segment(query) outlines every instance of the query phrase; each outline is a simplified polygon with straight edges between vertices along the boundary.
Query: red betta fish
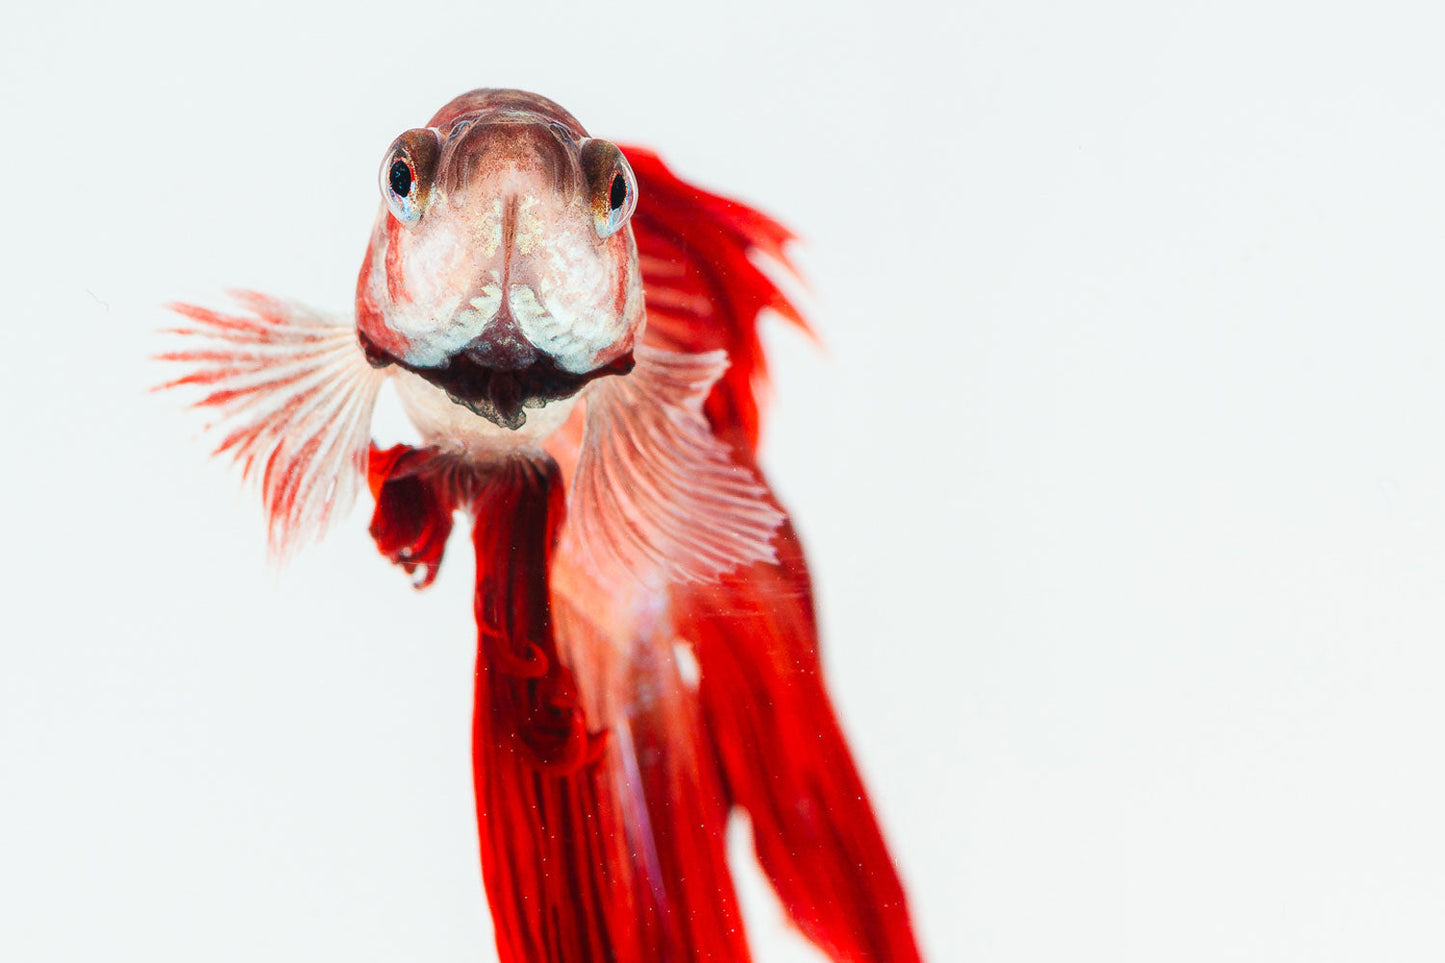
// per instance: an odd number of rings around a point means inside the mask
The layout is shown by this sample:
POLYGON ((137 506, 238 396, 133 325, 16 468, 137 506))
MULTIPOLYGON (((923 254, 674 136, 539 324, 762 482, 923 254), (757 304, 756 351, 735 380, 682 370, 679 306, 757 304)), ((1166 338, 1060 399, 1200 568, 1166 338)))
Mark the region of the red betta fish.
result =
POLYGON ((759 861, 795 925, 835 961, 919 960, 900 883, 822 682, 809 577, 797 538, 756 467, 759 403, 766 368, 755 324, 763 308, 803 325, 798 312, 751 259, 757 253, 786 266, 787 230, 760 212, 681 182, 653 153, 594 138, 552 100, 512 89, 467 92, 391 144, 379 171, 383 201, 358 278, 354 323, 258 294, 240 294, 237 314, 178 304, 192 347, 161 356, 189 367, 168 386, 201 388, 198 405, 218 414, 219 446, 259 477, 273 548, 281 552, 322 531, 367 482, 376 504, 370 530, 381 553, 425 586, 434 579, 457 511, 470 518, 476 559, 475 615, 478 631, 473 756, 482 873, 503 963, 750 959, 724 846, 728 817, 736 806, 750 816, 759 861), (368 440, 374 401, 388 377, 425 446, 376 449, 368 440))

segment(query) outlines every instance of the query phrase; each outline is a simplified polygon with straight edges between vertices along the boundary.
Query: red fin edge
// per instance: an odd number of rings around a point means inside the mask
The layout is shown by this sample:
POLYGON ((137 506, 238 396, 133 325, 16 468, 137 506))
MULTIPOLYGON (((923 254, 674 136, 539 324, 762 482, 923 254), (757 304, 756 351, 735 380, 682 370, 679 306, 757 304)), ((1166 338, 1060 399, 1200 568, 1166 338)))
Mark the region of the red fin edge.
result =
POLYGON ((811 334, 801 314, 773 280, 751 260, 750 251, 759 251, 788 271, 794 270, 784 248, 795 236, 785 227, 756 209, 700 189, 678 178, 652 150, 626 145, 622 149, 639 181, 639 203, 630 222, 639 251, 648 315, 646 342, 675 352, 698 354, 721 348, 728 352, 730 366, 707 399, 705 410, 716 429, 752 449, 757 446, 760 424, 759 394, 766 390, 766 362, 756 323, 759 313, 768 308, 811 334))
POLYGON ((756 566, 713 585, 687 587, 675 596, 684 630, 693 641, 700 669, 700 696, 708 731, 733 802, 749 812, 758 859, 790 917, 803 933, 834 960, 852 963, 908 963, 919 959, 904 892, 826 690, 819 660, 811 590, 801 548, 790 527, 778 538, 779 564, 756 566))

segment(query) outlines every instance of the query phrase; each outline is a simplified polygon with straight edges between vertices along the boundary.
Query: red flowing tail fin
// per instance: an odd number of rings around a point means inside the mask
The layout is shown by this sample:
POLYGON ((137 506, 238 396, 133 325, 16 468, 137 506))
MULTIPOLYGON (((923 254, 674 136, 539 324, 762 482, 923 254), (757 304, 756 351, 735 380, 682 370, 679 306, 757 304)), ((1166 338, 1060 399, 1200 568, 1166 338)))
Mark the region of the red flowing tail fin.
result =
POLYGON ((733 802, 749 813, 758 859, 789 915, 802 932, 833 959, 850 963, 906 963, 919 960, 903 890, 825 688, 817 650, 811 589, 800 545, 789 527, 779 534, 779 564, 755 566, 713 585, 689 587, 677 594, 678 618, 695 645, 701 676, 700 695, 708 730, 733 802))
MULTIPOLYGON (((757 564, 713 584, 675 588, 673 596, 677 633, 694 642, 701 672, 700 696, 707 731, 733 802, 750 813, 759 860, 794 923, 816 944, 838 961, 910 961, 919 959, 903 890, 823 684, 810 584, 802 549, 789 526, 777 535, 778 565, 757 564)), ((765 359, 756 326, 765 308, 809 331, 797 310, 752 257, 759 253, 790 269, 784 248, 792 233, 764 214, 681 181, 650 150, 623 148, 639 180, 639 206, 631 221, 641 258, 648 312, 647 343, 679 351, 728 350, 731 366, 709 395, 704 408, 717 435, 736 445, 738 461, 750 467, 758 441, 760 394, 766 387, 765 359)))
POLYGON ((473 500, 478 641, 473 755, 481 860, 500 956, 505 963, 614 961, 631 928, 629 916, 611 911, 614 894, 600 869, 626 856, 618 850, 617 815, 609 805, 609 791, 596 764, 606 748, 601 737, 589 734, 573 674, 560 662, 551 622, 548 573, 551 551, 562 512, 561 490, 555 464, 518 461, 486 478, 473 500))
POLYGON ((727 803, 695 695, 684 687, 671 660, 672 633, 655 624, 618 660, 611 640, 598 635, 596 613, 582 613, 555 595, 549 583, 552 549, 564 511, 557 469, 551 461, 519 462, 485 471, 430 452, 400 447, 371 453, 371 483, 378 502, 371 530, 382 553, 411 572, 419 588, 434 578, 456 507, 471 509, 477 566, 476 613, 478 636, 473 752, 481 865, 501 963, 619 963, 634 960, 747 962, 749 957, 725 856, 727 803), (590 713, 584 706, 610 701, 625 710, 590 713), (592 731, 588 723, 605 714, 613 724, 605 733, 592 731), (587 693, 578 688, 579 675, 590 683, 587 693), (558 634, 570 640, 563 652, 558 634))
POLYGON ((503 963, 605 963, 628 958, 638 930, 626 898, 629 878, 608 878, 607 869, 626 867, 628 858, 620 816, 602 763, 606 740, 589 732, 572 674, 560 661, 552 629, 548 576, 549 560, 564 507, 555 463, 520 460, 484 470, 426 451, 399 447, 371 453, 371 483, 378 502, 371 530, 382 553, 414 574, 420 587, 435 577, 455 509, 466 508, 473 514, 477 570, 475 610, 478 633, 473 749, 479 839, 484 882, 493 916, 498 953, 503 963))
MULTIPOLYGON (((566 638, 580 675, 601 686, 606 707, 597 713, 610 719, 608 766, 623 822, 630 861, 626 869, 635 883, 632 911, 640 928, 637 954, 618 959, 661 960, 676 963, 748 963, 750 957, 727 858, 726 837, 729 806, 695 691, 685 684, 672 657, 676 636, 666 616, 639 620, 626 650, 617 649, 619 639, 603 627, 613 619, 597 611, 599 599, 591 590, 555 596, 560 633, 566 638), (599 668, 596 663, 609 661, 612 668, 599 668)), ((629 600, 604 596, 601 602, 626 611, 629 600)))

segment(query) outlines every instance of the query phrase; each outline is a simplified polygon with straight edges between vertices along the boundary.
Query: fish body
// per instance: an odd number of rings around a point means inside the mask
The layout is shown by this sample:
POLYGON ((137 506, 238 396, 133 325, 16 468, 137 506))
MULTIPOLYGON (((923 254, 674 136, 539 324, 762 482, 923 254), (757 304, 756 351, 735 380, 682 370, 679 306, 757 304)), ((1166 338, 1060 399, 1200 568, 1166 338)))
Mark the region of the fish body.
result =
POLYGON ((424 586, 435 577, 458 513, 472 521, 478 649, 473 747, 481 864, 502 961, 749 960, 725 851, 726 822, 735 807, 750 815, 759 859, 796 926, 835 961, 918 960, 902 889, 822 682, 809 580, 800 544, 755 464, 764 363, 755 323, 764 308, 804 322, 754 259, 766 256, 786 266, 787 231, 763 214, 680 181, 650 152, 593 138, 559 105, 531 93, 484 89, 463 95, 391 144, 380 169, 382 204, 357 281, 355 320, 332 319, 281 300, 243 293, 244 315, 177 305, 189 322, 174 330, 205 342, 164 356, 189 368, 167 386, 203 388, 198 404, 217 413, 220 445, 259 478, 274 547, 283 552, 323 529, 364 485, 376 501, 370 529, 380 551, 424 586), (377 450, 369 441, 370 412, 388 378, 425 443, 377 450))

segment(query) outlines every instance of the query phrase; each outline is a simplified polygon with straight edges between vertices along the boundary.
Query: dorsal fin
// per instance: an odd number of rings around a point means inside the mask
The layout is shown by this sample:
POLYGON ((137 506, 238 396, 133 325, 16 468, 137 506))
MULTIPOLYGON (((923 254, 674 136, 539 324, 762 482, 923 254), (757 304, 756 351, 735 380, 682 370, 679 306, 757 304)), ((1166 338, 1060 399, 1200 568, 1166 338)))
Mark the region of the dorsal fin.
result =
POLYGON ((698 354, 723 349, 731 363, 709 394, 703 407, 715 430, 731 442, 757 448, 761 401, 767 388, 766 362, 756 326, 761 312, 770 309, 811 335, 812 331, 792 302, 752 258, 759 255, 796 274, 784 247, 795 237, 788 229, 765 214, 733 200, 700 189, 680 179, 650 149, 622 147, 638 181, 638 207, 630 222, 638 247, 648 314, 645 343, 679 353, 698 354))

